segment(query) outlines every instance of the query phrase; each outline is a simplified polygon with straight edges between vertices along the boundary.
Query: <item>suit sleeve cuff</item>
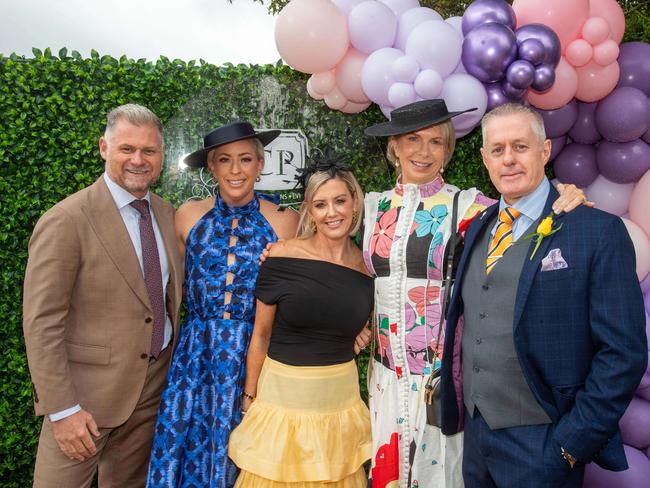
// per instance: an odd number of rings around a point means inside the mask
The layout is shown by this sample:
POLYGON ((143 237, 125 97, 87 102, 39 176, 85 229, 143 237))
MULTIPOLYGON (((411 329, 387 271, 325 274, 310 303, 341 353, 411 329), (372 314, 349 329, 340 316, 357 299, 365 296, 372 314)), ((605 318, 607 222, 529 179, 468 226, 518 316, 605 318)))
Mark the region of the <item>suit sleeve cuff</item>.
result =
POLYGON ((51 422, 55 422, 61 420, 70 416, 82 410, 79 404, 62 411, 47 415, 51 422))

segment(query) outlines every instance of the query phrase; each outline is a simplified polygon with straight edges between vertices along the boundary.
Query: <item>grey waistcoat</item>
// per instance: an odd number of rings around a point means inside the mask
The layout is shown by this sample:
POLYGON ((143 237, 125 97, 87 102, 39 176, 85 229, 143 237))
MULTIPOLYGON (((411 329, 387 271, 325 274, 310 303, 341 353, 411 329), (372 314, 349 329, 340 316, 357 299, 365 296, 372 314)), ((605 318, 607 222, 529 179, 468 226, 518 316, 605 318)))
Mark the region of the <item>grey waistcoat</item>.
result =
MULTIPOLYGON (((463 388, 465 406, 473 417, 475 405, 491 429, 548 423, 550 419, 534 398, 521 369, 515 349, 513 335, 514 306, 519 279, 524 261, 528 258, 529 240, 520 238, 512 245, 487 276, 485 271, 486 253, 493 224, 486 226, 483 235, 475 245, 463 280, 462 289, 465 322, 462 341, 463 388)), ((529 228, 536 229, 537 221, 529 228)))

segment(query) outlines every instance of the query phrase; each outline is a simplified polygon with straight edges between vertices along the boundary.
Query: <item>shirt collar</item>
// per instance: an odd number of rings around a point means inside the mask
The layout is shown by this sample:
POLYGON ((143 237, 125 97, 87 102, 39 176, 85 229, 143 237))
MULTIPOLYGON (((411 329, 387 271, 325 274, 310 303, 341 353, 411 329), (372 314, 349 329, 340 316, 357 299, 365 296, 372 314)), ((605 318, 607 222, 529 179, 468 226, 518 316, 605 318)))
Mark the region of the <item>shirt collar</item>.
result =
MULTIPOLYGON (((550 184, 547 178, 545 176, 542 181, 534 191, 525 196, 520 199, 512 206, 534 222, 536 220, 541 216, 549 194, 550 188, 550 184)), ((504 200, 503 196, 500 197, 499 210, 500 211, 509 206, 504 200)))
MULTIPOLYGON (((119 210, 129 205, 133 201, 137 198, 126 190, 117 184, 110 178, 106 172, 103 173, 104 180, 113 199, 115 203, 119 210)), ((151 199, 149 190, 143 198, 144 199, 151 203, 151 199)))

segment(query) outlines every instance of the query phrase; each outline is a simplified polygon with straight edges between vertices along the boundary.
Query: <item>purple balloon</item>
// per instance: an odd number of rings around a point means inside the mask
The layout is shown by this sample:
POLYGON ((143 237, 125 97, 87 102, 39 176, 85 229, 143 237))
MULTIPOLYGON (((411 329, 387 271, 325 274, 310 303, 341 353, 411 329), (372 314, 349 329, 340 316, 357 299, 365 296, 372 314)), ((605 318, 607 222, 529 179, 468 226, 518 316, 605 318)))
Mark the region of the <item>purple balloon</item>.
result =
POLYGON ((462 62, 468 73, 485 83, 490 83, 502 80, 508 67, 515 60, 517 52, 516 38, 512 30, 503 24, 493 23, 486 23, 475 28, 466 35, 462 47, 462 62))
POLYGON ((520 101, 527 92, 527 88, 517 88, 514 86, 506 79, 501 82, 501 86, 504 94, 509 100, 516 101, 520 101))
POLYGON ((630 86, 642 90, 648 96, 650 96, 650 44, 639 42, 629 42, 620 45, 620 52, 618 60, 620 68, 620 78, 617 86, 630 86))
POLYGON ((600 140, 601 140, 601 136, 596 127, 595 118, 595 114, 598 103, 596 102, 593 103, 577 102, 577 120, 569 132, 569 137, 576 142, 583 144, 594 144, 600 140))
POLYGON ((539 65, 543 62, 545 51, 544 45, 537 39, 532 38, 523 40, 521 43, 518 43, 518 58, 528 61, 535 66, 539 65))
POLYGON ((648 112, 650 112, 650 104, 646 95, 639 89, 627 86, 623 86, 614 90, 607 97, 600 101, 596 110, 596 126, 603 137, 612 142, 627 142, 640 138, 648 129, 648 112))
POLYGON ((638 449, 644 449, 650 445, 650 402, 639 398, 633 398, 622 418, 619 423, 619 427, 621 431, 623 442, 638 449))
POLYGON ((509 102, 510 101, 506 95, 504 94, 500 83, 490 83, 484 84, 488 97, 488 103, 486 111, 488 112, 494 108, 498 106, 509 102))
POLYGON ((558 137, 567 133, 575 123, 578 115, 578 110, 576 102, 574 98, 571 102, 560 108, 553 110, 545 110, 537 109, 544 121, 544 124, 547 137, 552 138, 558 137))
POLYGON ((646 310, 647 313, 650 314, 650 292, 649 292, 644 295, 644 302, 646 310))
POLYGON ((546 64, 541 64, 535 68, 535 73, 534 80, 532 84, 532 88, 538 92, 543 92, 551 88, 555 81, 556 76, 555 71, 552 65, 546 64))
POLYGON ((551 151, 550 160, 554 160, 566 145, 567 141, 567 137, 564 135, 554 138, 550 138, 551 142, 551 151))
POLYGON ((462 20, 462 30, 464 35, 480 25, 487 23, 497 23, 505 25, 514 31, 516 25, 516 14, 510 5, 506 2, 502 0, 476 0, 468 6, 463 15, 462 20))
POLYGON ((648 131, 643 135, 641 137, 645 142, 650 143, 650 129, 648 129, 648 131))
POLYGON ((531 86, 535 78, 535 68, 529 61, 519 59, 521 60, 516 60, 509 65, 506 71, 506 79, 514 88, 525 89, 531 86))
POLYGON ((616 472, 603 469, 593 462, 588 464, 585 469, 584 488, 637 488, 645 486, 650 478, 650 461, 643 452, 628 445, 624 445, 625 454, 629 465, 629 469, 616 472))
POLYGON ((557 66, 560 60, 561 54, 560 40, 556 33, 550 28, 545 25, 536 23, 532 23, 520 27, 516 32, 516 38, 519 45, 527 39, 535 39, 541 42, 544 47, 544 55, 542 63, 551 65, 553 67, 557 66))
MULTIPOLYGON (((650 272, 643 280, 640 284, 641 289, 644 294, 650 292, 650 272)), ((650 322, 646 323, 647 327, 650 327, 650 322)), ((649 340, 650 340, 650 335, 648 336, 649 340)), ((650 295, 648 295, 649 297, 650 299, 650 295)), ((649 346, 650 348, 650 344, 649 342, 649 346)), ((649 365, 650 367, 650 362, 649 365)))
POLYGON ((581 188, 585 188, 595 181, 598 176, 598 171, 596 161, 596 151, 593 146, 573 143, 566 145, 555 159, 553 164, 556 176, 562 183, 572 183, 581 188))
POLYGON ((641 139, 637 139, 633 141, 622 143, 615 143, 608 141, 601 142, 597 150, 597 163, 599 171, 608 179, 617 183, 632 183, 638 181, 646 172, 650 167, 650 146, 641 139))

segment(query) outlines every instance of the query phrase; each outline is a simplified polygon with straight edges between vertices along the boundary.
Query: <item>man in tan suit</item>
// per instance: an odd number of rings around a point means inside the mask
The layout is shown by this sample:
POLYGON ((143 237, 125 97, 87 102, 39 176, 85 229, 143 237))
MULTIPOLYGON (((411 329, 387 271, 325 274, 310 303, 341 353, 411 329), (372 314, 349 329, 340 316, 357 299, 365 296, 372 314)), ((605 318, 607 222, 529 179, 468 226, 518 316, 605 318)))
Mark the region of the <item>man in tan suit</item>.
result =
POLYGON ((60 202, 45 213, 37 223, 30 241, 24 288, 24 332, 37 416, 44 415, 34 474, 34 486, 75 488, 89 486, 98 468, 100 487, 144 487, 157 411, 178 328, 178 311, 182 295, 183 267, 175 239, 173 206, 148 191, 150 186, 158 179, 163 161, 162 125, 156 115, 145 107, 127 104, 108 113, 106 130, 99 142, 100 153, 105 162, 105 172, 95 183, 60 202))

